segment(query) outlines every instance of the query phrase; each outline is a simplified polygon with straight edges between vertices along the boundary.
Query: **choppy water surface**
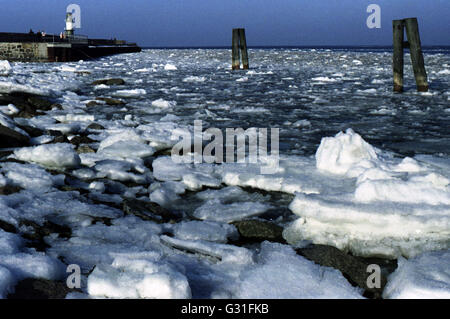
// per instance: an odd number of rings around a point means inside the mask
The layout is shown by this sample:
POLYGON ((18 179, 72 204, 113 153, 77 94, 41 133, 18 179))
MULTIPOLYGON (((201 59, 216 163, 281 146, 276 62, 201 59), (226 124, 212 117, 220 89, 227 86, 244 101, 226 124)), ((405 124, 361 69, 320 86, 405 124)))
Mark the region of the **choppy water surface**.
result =
MULTIPOLYGON (((279 127, 281 136, 280 145, 281 153, 312 155, 323 137, 331 136, 350 127, 359 133, 370 143, 380 148, 397 152, 403 155, 412 155, 420 153, 450 154, 450 50, 425 50, 425 61, 431 88, 430 93, 417 93, 408 53, 405 57, 405 94, 393 94, 392 87, 391 53, 383 50, 360 49, 356 50, 274 49, 250 49, 250 70, 230 71, 230 49, 150 49, 139 53, 108 57, 92 62, 73 63, 72 66, 91 71, 89 76, 78 76, 70 89, 78 94, 76 98, 81 100, 102 96, 110 96, 123 87, 95 88, 90 84, 95 78, 120 77, 127 81, 125 89, 145 89, 146 94, 127 99, 127 108, 120 111, 117 107, 93 108, 88 112, 96 113, 96 118, 123 119, 125 114, 133 114, 143 123, 156 121, 170 113, 179 117, 176 121, 192 125, 195 119, 203 120, 204 127, 234 128, 263 127, 279 127), (176 107, 161 109, 150 104, 159 99, 176 103, 176 107), (176 70, 164 70, 167 63, 176 66, 176 70)), ((43 65, 27 65, 26 68, 40 69, 43 65)), ((66 81, 59 76, 53 81, 66 81)))

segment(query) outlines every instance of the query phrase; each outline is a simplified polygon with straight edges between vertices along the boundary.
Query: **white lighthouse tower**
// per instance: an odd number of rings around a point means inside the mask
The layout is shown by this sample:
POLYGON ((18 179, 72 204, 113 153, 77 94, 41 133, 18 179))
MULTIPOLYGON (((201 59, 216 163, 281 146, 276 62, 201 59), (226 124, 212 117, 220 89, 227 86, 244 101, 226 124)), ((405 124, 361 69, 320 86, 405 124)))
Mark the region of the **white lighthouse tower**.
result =
POLYGON ((69 13, 69 11, 66 15, 66 22, 65 35, 68 36, 73 36, 74 34, 74 23, 72 13, 69 13))

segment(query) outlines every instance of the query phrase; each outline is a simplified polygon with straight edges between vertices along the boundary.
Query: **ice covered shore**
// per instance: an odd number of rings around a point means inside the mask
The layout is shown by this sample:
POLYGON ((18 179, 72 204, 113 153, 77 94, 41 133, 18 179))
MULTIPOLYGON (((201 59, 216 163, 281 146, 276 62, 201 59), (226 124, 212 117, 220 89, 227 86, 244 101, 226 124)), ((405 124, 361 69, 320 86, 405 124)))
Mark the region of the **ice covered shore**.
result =
MULTIPOLYGON (((355 287, 346 278, 367 276, 365 259, 359 256, 384 258, 398 260, 398 267, 387 280, 384 298, 448 298, 450 282, 447 266, 450 235, 450 163, 447 157, 436 155, 404 157, 376 148, 351 129, 322 139, 315 156, 282 155, 274 174, 261 175, 261 164, 175 164, 167 153, 176 142, 172 133, 193 129, 178 119, 184 115, 178 109, 185 107, 201 117, 202 112, 184 100, 190 93, 176 91, 177 98, 170 98, 148 86, 143 87, 141 80, 128 73, 126 80, 102 87, 91 85, 95 70, 128 70, 115 58, 92 64, 89 70, 84 62, 46 71, 37 66, 11 65, 0 85, 4 90, 1 124, 22 136, 28 145, 16 144, 2 151, 0 163, 0 297, 5 298, 16 290, 24 279, 45 280, 59 285, 67 298, 362 298, 367 291, 363 280, 355 287), (82 274, 80 290, 69 290, 66 285, 66 267, 71 264, 80 265, 82 274), (310 247, 336 254, 351 265, 339 265, 304 253, 310 247), (47 103, 36 97, 52 93, 47 103), (97 98, 99 93, 124 99, 97 98), (83 86, 87 92, 76 91, 83 86)), ((208 81, 192 80, 184 69, 164 63, 138 73, 175 76, 180 70, 183 85, 207 85, 208 81)), ((305 120, 294 123, 296 129, 309 129, 315 124, 305 120)), ((245 108, 237 112, 267 112, 262 108, 245 108)), ((215 105, 206 115, 212 117, 222 106, 215 105)))

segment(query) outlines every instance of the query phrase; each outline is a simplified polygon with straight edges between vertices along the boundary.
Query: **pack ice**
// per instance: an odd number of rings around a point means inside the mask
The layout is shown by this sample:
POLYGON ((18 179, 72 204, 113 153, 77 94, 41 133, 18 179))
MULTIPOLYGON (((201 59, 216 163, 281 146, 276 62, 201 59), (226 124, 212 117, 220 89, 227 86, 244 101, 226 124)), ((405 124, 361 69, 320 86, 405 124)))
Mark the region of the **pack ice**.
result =
POLYGON ((341 132, 334 137, 323 138, 315 156, 317 173, 323 175, 324 179, 335 178, 336 187, 313 194, 298 193, 289 208, 300 217, 284 230, 283 235, 289 243, 294 245, 304 240, 310 240, 315 243, 330 245, 363 256, 378 256, 390 258, 396 258, 400 256, 412 257, 424 251, 433 250, 448 249, 450 241, 450 193, 448 164, 438 166, 410 158, 398 159, 372 147, 359 135, 349 128, 345 133, 341 132))

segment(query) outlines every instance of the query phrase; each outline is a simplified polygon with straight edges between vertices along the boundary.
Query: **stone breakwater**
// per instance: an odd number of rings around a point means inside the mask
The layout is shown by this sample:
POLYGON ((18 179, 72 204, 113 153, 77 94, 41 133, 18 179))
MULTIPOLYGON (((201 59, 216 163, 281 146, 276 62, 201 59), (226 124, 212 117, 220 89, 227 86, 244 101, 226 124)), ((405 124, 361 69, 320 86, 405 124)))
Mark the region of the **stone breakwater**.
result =
POLYGON ((4 60, 20 62, 64 62, 94 59, 104 56, 127 53, 140 52, 142 49, 135 44, 129 44, 124 41, 99 39, 93 40, 86 38, 75 37, 68 39, 62 39, 58 36, 52 35, 43 36, 39 37, 34 34, 8 33, 0 33, 0 60, 4 60))

